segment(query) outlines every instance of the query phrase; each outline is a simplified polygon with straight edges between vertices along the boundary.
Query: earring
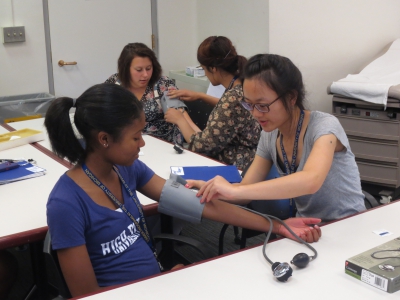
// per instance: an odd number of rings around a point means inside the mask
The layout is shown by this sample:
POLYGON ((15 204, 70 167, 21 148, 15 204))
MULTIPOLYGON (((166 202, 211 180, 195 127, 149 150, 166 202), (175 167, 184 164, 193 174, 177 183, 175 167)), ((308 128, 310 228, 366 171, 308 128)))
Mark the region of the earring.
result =
POLYGON ((104 143, 103 145, 106 149, 108 146, 108 144, 104 143))

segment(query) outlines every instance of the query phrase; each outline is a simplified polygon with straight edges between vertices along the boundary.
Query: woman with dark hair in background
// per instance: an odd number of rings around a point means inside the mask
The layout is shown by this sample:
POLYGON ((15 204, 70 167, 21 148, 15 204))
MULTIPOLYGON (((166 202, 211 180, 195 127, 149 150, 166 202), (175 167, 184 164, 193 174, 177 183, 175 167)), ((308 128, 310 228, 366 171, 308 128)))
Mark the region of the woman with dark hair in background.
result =
POLYGON ((261 127, 248 111, 242 107, 243 93, 240 78, 247 59, 237 54, 236 49, 228 38, 221 36, 211 36, 204 40, 198 48, 197 58, 212 85, 223 85, 226 89, 220 100, 205 94, 187 91, 170 91, 169 96, 178 97, 182 100, 188 100, 188 95, 194 93, 193 99, 197 97, 209 103, 214 103, 215 107, 210 114, 206 127, 202 132, 195 132, 187 121, 175 110, 169 109, 165 115, 165 120, 178 126, 189 145, 188 149, 196 152, 205 154, 226 164, 235 165, 240 169, 244 169, 253 161, 261 131, 261 127))
MULTIPOLYGON (((164 114, 159 100, 166 91, 178 90, 174 82, 166 76, 162 76, 162 68, 156 57, 154 52, 143 43, 130 43, 125 46, 122 51, 118 60, 118 72, 107 79, 104 83, 114 83, 119 84, 126 88, 130 91, 142 102, 146 118, 146 125, 144 129, 144 133, 153 135, 167 141, 182 144, 184 140, 180 131, 175 125, 165 122, 164 118, 164 114), (155 97, 154 92, 156 88, 159 98, 155 97)), ((182 109, 179 111, 194 131, 201 131, 190 118, 186 111, 182 109)))

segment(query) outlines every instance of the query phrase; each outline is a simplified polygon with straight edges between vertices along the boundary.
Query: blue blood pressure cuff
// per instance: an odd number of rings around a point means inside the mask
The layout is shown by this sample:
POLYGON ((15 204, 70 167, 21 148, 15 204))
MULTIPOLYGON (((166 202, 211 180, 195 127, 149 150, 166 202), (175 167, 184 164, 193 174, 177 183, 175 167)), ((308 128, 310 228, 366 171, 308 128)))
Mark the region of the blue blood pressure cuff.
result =
POLYGON ((187 221, 193 223, 200 223, 202 218, 202 213, 204 208, 204 204, 200 203, 200 197, 196 196, 197 191, 186 188, 184 185, 186 182, 182 178, 178 176, 178 178, 171 178, 166 181, 162 190, 161 195, 159 202, 158 208, 158 212, 187 221))

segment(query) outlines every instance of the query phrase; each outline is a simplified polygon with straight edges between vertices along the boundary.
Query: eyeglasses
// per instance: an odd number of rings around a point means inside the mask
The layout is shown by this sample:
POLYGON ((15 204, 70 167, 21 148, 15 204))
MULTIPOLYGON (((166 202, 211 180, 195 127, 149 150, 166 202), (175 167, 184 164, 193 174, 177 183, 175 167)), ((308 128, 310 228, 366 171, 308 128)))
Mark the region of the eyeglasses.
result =
POLYGON ((253 111, 255 107, 259 112, 266 113, 268 113, 270 110, 270 106, 275 102, 281 98, 280 96, 274 100, 270 103, 269 104, 261 103, 257 104, 253 104, 243 101, 241 101, 242 106, 247 110, 249 111, 253 111))

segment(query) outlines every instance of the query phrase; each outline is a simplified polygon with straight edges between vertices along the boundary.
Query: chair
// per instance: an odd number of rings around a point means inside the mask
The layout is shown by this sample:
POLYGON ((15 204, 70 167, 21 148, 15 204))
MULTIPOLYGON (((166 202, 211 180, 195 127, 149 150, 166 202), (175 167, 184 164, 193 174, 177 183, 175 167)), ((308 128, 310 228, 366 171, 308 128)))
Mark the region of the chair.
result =
POLYGON ((51 243, 51 239, 50 232, 48 231, 45 238, 44 242, 43 251, 44 253, 46 266, 49 273, 48 280, 49 285, 56 291, 57 295, 58 296, 52 299, 63 299, 72 298, 70 293, 67 285, 65 281, 59 265, 58 258, 56 252, 52 250, 51 243))
MULTIPOLYGON (((285 199, 283 200, 258 200, 250 202, 246 207, 255 211, 275 216, 283 220, 288 218, 294 216, 295 212, 291 210, 290 199, 285 199)), ((233 228, 235 237, 234 238, 234 242, 239 245, 241 249, 246 248, 246 239, 265 233, 262 232, 245 228, 242 228, 241 237, 239 234, 239 230, 235 225, 233 228)), ((221 229, 219 237, 219 247, 218 251, 219 255, 223 254, 224 235, 229 225, 228 224, 224 224, 221 229)), ((266 178, 268 180, 279 177, 279 174, 274 165, 273 164, 269 173, 266 178)), ((243 178, 247 170, 246 168, 242 173, 243 178)), ((272 234, 270 239, 276 238, 276 235, 272 234)))
MULTIPOLYGON (((49 272, 48 280, 49 286, 52 291, 52 294, 58 295, 52 299, 54 300, 59 299, 65 299, 72 298, 62 273, 56 252, 51 248, 51 236, 49 231, 48 231, 45 238, 43 250, 45 257, 45 261, 48 274, 49 272)), ((178 235, 162 233, 153 237, 154 242, 167 241, 171 243, 179 243, 187 245, 199 252, 204 260, 213 257, 212 252, 203 244, 192 238, 178 235)), ((158 253, 158 257, 165 270, 169 270, 175 265, 179 263, 189 264, 194 262, 187 259, 175 251, 171 251, 164 246, 169 244, 163 244, 163 249, 158 253)))
POLYGON ((362 191, 365 197, 364 201, 366 209, 370 209, 379 206, 380 204, 376 199, 376 198, 369 193, 363 190, 362 191))

